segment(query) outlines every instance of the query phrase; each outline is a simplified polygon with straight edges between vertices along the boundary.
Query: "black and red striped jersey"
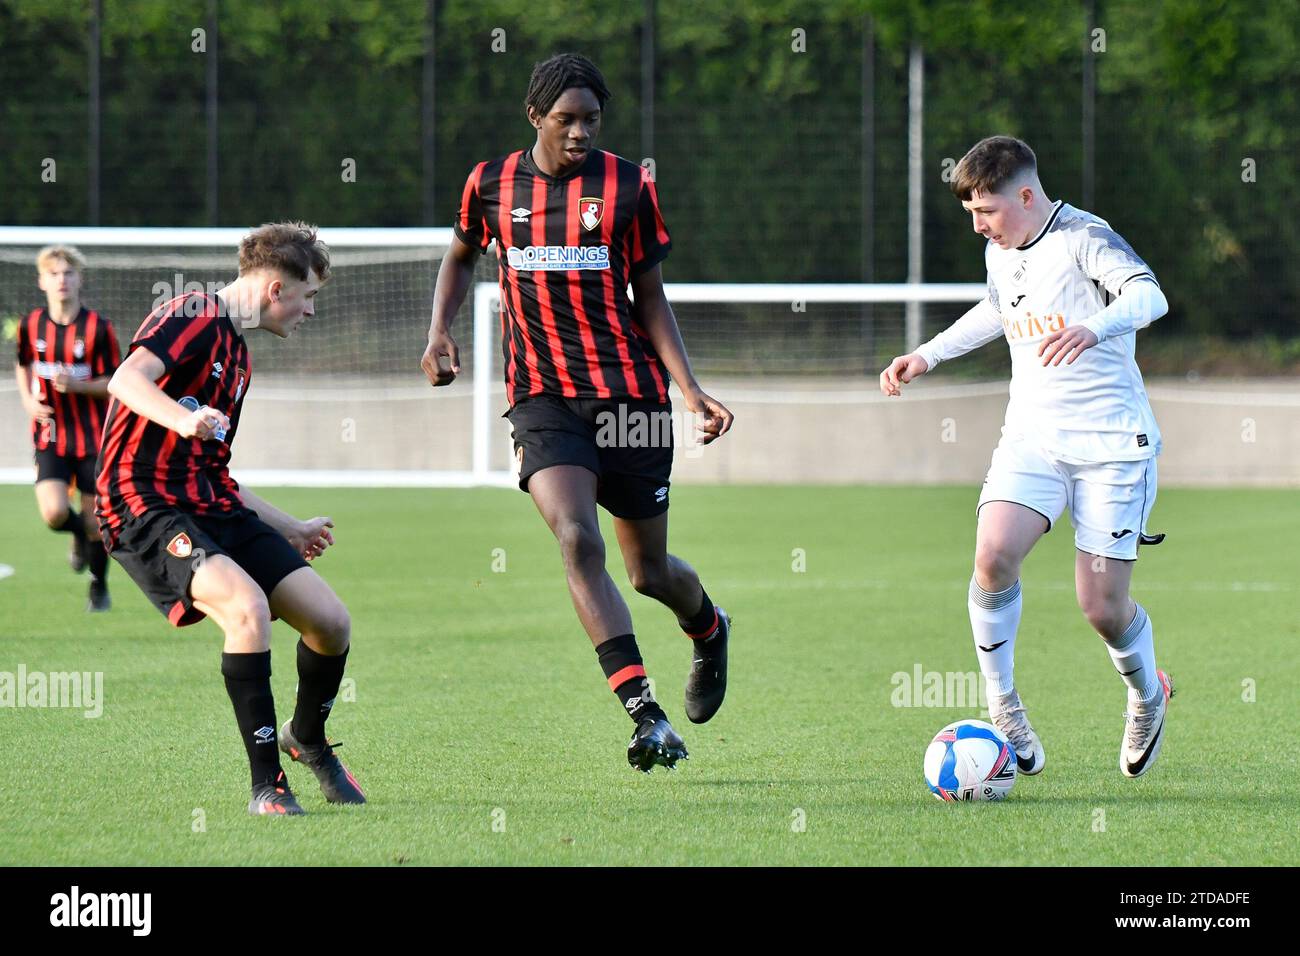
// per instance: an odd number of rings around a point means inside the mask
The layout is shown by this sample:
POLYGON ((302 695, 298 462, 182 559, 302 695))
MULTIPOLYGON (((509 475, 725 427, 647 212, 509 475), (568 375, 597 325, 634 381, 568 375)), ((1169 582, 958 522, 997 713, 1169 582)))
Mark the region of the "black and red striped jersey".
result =
POLYGON ((252 378, 247 344, 218 297, 192 292, 161 305, 144 320, 131 343, 129 352, 145 347, 162 361, 166 371, 156 383, 166 394, 192 411, 206 406, 227 415, 231 424, 223 440, 187 438, 138 414, 114 398, 110 403, 97 469, 97 515, 105 541, 111 549, 125 520, 156 507, 168 507, 194 514, 227 513, 243 507, 236 482, 228 473, 230 450, 238 425, 241 407, 252 378))
POLYGON ((475 166, 466 183, 453 231, 462 241, 483 251, 496 240, 502 305, 502 347, 508 401, 512 404, 537 394, 584 398, 626 397, 667 402, 668 373, 640 322, 626 290, 632 277, 660 263, 670 252, 671 240, 660 211, 654 182, 645 168, 607 152, 593 149, 578 168, 559 179, 539 171, 527 149, 475 166))
POLYGON ((45 308, 34 310, 20 323, 17 341, 17 364, 30 368, 33 393, 40 402, 53 408, 53 417, 46 422, 33 421, 31 433, 35 450, 54 448, 61 457, 94 457, 98 452, 107 400, 82 393, 56 391, 52 380, 62 371, 74 380, 83 381, 111 375, 120 363, 119 347, 111 323, 99 313, 82 307, 75 318, 66 324, 55 323, 45 308))

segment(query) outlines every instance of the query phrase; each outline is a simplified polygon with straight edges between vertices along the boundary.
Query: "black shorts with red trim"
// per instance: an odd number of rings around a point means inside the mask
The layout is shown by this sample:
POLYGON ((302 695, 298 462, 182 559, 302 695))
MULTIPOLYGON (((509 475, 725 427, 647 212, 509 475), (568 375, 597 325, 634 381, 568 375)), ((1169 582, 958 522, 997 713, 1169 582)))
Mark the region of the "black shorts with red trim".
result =
POLYGON ((195 608, 189 587, 194 574, 203 561, 224 554, 247 572, 268 598, 283 578, 308 564, 283 537, 250 510, 199 516, 168 508, 154 508, 139 516, 132 516, 123 524, 111 554, 161 612, 177 628, 193 624, 207 616, 195 608))
POLYGON ((94 495, 96 486, 95 464, 97 459, 93 456, 79 457, 58 454, 53 446, 35 450, 34 461, 36 468, 36 482, 47 480, 58 480, 70 485, 74 483, 80 493, 94 495))
POLYGON ((530 478, 540 470, 559 465, 578 465, 597 475, 597 503, 615 517, 632 520, 655 517, 667 511, 673 455, 671 404, 625 398, 585 399, 538 395, 518 401, 505 415, 513 426, 514 449, 520 463, 519 488, 527 492, 530 478))

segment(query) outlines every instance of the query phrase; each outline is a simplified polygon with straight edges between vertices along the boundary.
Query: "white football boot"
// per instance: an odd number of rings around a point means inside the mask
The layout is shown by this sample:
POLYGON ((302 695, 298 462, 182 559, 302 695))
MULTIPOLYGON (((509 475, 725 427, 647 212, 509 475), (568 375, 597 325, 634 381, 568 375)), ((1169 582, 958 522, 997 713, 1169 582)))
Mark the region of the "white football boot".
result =
POLYGON ((991 721, 1010 741, 1015 752, 1018 772, 1027 775, 1039 774, 1045 766, 1045 753, 1040 740, 1027 719, 1024 707, 1015 688, 1008 695, 998 696, 990 695, 989 706, 991 721))
POLYGON ((1120 769, 1125 776, 1137 777, 1147 772, 1156 761, 1161 749, 1168 703, 1174 692, 1172 682, 1164 671, 1157 670, 1161 689, 1149 703, 1130 700, 1129 711, 1125 713, 1125 729, 1121 744, 1120 759, 1120 769))

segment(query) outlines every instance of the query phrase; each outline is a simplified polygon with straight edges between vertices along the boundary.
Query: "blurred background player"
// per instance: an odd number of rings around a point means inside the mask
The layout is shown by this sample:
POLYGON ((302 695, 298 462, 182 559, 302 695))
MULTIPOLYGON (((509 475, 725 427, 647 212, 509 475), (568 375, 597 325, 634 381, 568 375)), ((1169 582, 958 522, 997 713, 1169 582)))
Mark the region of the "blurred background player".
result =
POLYGON ((1168 305, 1150 268, 1103 219, 1045 196, 1031 147, 1016 138, 995 135, 978 142, 955 167, 951 188, 973 218, 973 229, 986 239, 987 296, 948 328, 913 353, 895 358, 879 377, 885 395, 901 395, 901 385, 949 360, 1005 335, 1012 357, 1012 377, 1005 423, 978 503, 976 555, 968 606, 978 658, 987 683, 991 718, 1014 745, 1021 773, 1040 773, 1046 758, 1013 682, 1013 652, 1021 614, 1020 567, 1031 549, 1067 507, 1075 527, 1077 600, 1086 618, 1101 637, 1129 692, 1119 763, 1125 776, 1136 777, 1150 769, 1160 752, 1171 682, 1155 665, 1151 619, 1128 593, 1139 544, 1164 539, 1144 533, 1157 490, 1156 458, 1162 445, 1135 357, 1135 333, 1166 313, 1168 305))
POLYGON ((282 618, 301 635, 297 647, 298 695, 293 717, 279 730, 279 750, 312 769, 330 803, 365 803, 364 794, 325 738, 324 726, 341 683, 350 642, 350 616, 334 592, 307 563, 333 544, 329 517, 299 521, 237 485, 226 467, 252 374, 244 328, 259 328, 285 339, 314 314, 314 297, 329 275, 329 257, 314 228, 300 223, 277 223, 256 228, 239 245, 239 277, 215 295, 188 293, 163 304, 147 317, 135 335, 127 357, 110 382, 111 401, 98 468, 97 513, 109 551, 174 626, 187 626, 209 615, 224 631, 222 670, 252 771, 251 814, 303 814, 280 766, 271 682, 271 619, 282 618))
POLYGON ((594 148, 609 92, 597 67, 581 55, 561 54, 535 66, 524 103, 537 140, 531 147, 475 166, 465 186, 450 248, 439 271, 428 343, 421 365, 433 386, 447 385, 461 369, 451 326, 472 278, 476 257, 496 239, 501 287, 506 385, 522 490, 527 491, 559 542, 572 600, 610 686, 637 727, 627 750, 630 765, 647 772, 657 763, 671 768, 687 749, 652 696, 626 604, 607 572, 596 507, 611 513, 632 587, 671 608, 694 647, 685 696, 687 716, 702 724, 720 708, 726 691, 729 618, 709 599, 692 567, 666 551, 672 443, 634 444, 630 432, 611 443, 596 440, 600 420, 662 422, 670 412, 669 375, 679 384, 688 410, 702 417, 703 444, 727 432, 733 415, 701 389, 691 370, 673 312, 664 293, 660 266, 672 244, 659 210, 654 181, 643 167, 594 148), (636 305, 626 296, 631 282, 636 305))
POLYGON ((107 406, 107 383, 121 360, 112 324, 100 313, 83 307, 80 297, 86 260, 74 246, 54 245, 42 249, 36 259, 39 287, 46 294, 47 306, 33 311, 19 324, 15 375, 24 409, 31 418, 36 470, 35 492, 40 515, 51 529, 72 534, 69 562, 77 573, 89 566, 91 575, 87 611, 108 611, 111 603, 106 581, 107 558, 93 514, 95 490, 94 468, 107 406), (69 503, 69 484, 80 493, 82 508, 80 515, 69 503))

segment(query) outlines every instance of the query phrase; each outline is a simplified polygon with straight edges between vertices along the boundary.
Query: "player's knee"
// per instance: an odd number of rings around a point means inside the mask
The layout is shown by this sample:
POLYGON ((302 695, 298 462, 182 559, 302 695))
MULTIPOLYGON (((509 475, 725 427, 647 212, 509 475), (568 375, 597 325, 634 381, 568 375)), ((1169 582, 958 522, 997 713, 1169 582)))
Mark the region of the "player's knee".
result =
POLYGON ((1020 560, 1001 545, 981 543, 976 549, 975 568, 977 580, 985 590, 1002 591, 1014 584, 1019 574, 1020 560))
POLYGON ((603 567, 605 559, 605 550, 603 541, 598 531, 579 522, 570 521, 559 524, 555 532, 566 566, 572 567, 598 563, 603 567))
POLYGON ((661 595, 666 591, 668 575, 668 567, 666 562, 656 562, 640 561, 628 567, 629 579, 632 586, 638 593, 653 598, 661 595))
POLYGON ((1122 634, 1128 622, 1123 619, 1127 601, 1118 602, 1109 600, 1107 595, 1080 595, 1079 603, 1084 616, 1097 633, 1105 639, 1111 640, 1122 634))
POLYGON ((269 645, 270 625, 270 611, 266 598, 259 590, 254 593, 242 593, 232 599, 224 616, 228 636, 235 636, 243 643, 269 645))
POLYGON ((42 507, 40 511, 42 519, 50 529, 56 530, 60 529, 67 519, 69 511, 66 507, 55 507, 42 507))
POLYGON ((350 615, 340 602, 335 608, 323 613, 313 625, 314 636, 323 647, 335 655, 341 653, 349 647, 351 623, 350 615))

